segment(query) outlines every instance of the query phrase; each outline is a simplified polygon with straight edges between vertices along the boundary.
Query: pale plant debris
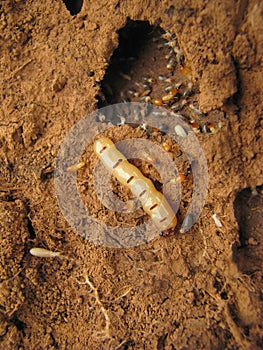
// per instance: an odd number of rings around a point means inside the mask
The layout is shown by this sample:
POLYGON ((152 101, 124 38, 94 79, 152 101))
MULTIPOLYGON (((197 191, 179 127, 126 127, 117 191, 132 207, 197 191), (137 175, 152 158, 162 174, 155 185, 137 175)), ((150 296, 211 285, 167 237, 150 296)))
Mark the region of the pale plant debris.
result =
POLYGON ((105 319, 105 327, 103 331, 98 333, 97 335, 107 339, 107 338, 110 339, 112 338, 110 334, 110 327, 111 323, 109 315, 107 310, 102 303, 100 298, 98 290, 90 280, 87 274, 83 275, 84 278, 86 280, 83 282, 78 281, 79 284, 87 284, 91 289, 94 293, 95 298, 96 302, 100 307, 100 309, 105 319))

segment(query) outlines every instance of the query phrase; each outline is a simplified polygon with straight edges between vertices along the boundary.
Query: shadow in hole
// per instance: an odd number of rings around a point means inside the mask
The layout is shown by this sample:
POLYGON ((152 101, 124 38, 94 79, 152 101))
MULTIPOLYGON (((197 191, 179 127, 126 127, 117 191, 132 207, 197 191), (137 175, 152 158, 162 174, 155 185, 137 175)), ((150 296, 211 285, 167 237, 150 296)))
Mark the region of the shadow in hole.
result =
POLYGON ((74 15, 78 14, 81 10, 83 4, 83 0, 63 0, 63 1, 71 15, 74 15))
MULTIPOLYGON (((143 52, 148 50, 150 44, 157 45, 151 41, 152 37, 160 35, 163 31, 158 27, 151 26, 148 21, 133 21, 129 19, 126 24, 127 25, 118 31, 119 39, 119 45, 115 50, 109 63, 109 65, 104 78, 101 84, 101 93, 98 97, 98 109, 114 103, 123 102, 121 98, 121 93, 129 83, 130 76, 133 69, 138 63, 143 52)), ((149 54, 150 56, 150 49, 149 54)))

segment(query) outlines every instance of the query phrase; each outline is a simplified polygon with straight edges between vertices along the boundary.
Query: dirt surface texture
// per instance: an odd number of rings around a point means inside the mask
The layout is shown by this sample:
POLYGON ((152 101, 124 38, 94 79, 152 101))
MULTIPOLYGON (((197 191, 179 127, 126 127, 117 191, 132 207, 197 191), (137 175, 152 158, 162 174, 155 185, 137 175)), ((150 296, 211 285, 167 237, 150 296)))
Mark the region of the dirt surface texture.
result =
MULTIPOLYGON (((263 349, 262 263, 263 259, 262 204, 263 200, 262 145, 263 85, 263 3, 259 0, 218 1, 184 0, 173 1, 103 0, 98 1, 4 0, 0 5, 1 88, 0 121, 0 349, 23 349, 170 349, 263 349), (141 102, 143 106, 136 124, 128 125, 123 115, 94 114, 94 122, 101 125, 97 132, 107 136, 114 142, 136 138, 159 145, 177 165, 179 173, 174 182, 182 186, 182 196, 177 215, 178 223, 172 234, 146 239, 143 244, 118 248, 110 247, 107 236, 101 238, 94 224, 81 236, 63 214, 63 208, 71 201, 74 209, 74 195, 63 204, 59 203, 54 181, 58 154, 63 141, 72 128, 86 116, 100 108, 121 102, 141 102), (147 110, 160 107, 169 112, 177 113, 198 140, 206 158, 209 177, 208 193, 200 216, 190 230, 184 233, 181 228, 192 199, 194 181, 191 165, 172 137, 165 133, 167 114, 160 111, 160 128, 150 128, 147 124, 147 110)), ((92 138, 87 144, 79 162, 66 169, 65 173, 75 176, 82 202, 92 216, 105 225, 128 228, 148 222, 149 218, 142 208, 124 214, 107 209, 96 194, 93 171, 97 161, 92 138)), ((130 161, 162 192, 163 186, 154 154, 143 160, 139 155, 130 161)), ((131 199, 131 192, 113 177, 111 183, 112 191, 122 202, 131 199)), ((185 131, 177 127, 176 132, 183 138, 185 131)))

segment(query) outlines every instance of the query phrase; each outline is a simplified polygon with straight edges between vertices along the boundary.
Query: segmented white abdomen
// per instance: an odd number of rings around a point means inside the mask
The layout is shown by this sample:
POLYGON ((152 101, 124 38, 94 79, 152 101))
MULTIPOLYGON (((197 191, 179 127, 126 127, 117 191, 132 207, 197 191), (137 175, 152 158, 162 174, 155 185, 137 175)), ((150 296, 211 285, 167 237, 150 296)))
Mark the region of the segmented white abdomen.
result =
POLYGON ((140 170, 130 163, 128 161, 122 153, 118 151, 113 142, 109 139, 105 137, 102 137, 94 142, 94 147, 95 151, 109 172, 116 177, 119 182, 129 188, 133 195, 137 197, 141 202, 144 210, 151 218, 157 227, 162 231, 167 230, 176 226, 177 222, 175 214, 162 193, 156 190, 152 182, 141 173, 140 170))

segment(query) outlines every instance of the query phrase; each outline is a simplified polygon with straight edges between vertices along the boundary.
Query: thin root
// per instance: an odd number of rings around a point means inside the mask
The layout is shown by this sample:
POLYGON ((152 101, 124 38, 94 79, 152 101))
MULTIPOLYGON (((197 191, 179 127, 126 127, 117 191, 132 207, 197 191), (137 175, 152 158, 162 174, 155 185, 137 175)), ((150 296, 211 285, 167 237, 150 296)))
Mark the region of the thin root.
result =
POLYGON ((105 327, 103 331, 102 332, 98 332, 97 335, 98 338, 107 338, 111 339, 112 338, 110 334, 110 329, 109 329, 111 324, 110 319, 108 312, 103 305, 100 299, 100 297, 98 291, 98 290, 90 280, 87 274, 84 275, 85 282, 82 282, 78 281, 79 284, 87 284, 91 288, 94 293, 95 298, 97 303, 100 307, 100 309, 104 316, 105 320, 105 327))
POLYGON ((30 59, 27 61, 19 67, 13 71, 11 73, 8 78, 12 78, 18 73, 25 67, 34 60, 32 59, 30 59))

